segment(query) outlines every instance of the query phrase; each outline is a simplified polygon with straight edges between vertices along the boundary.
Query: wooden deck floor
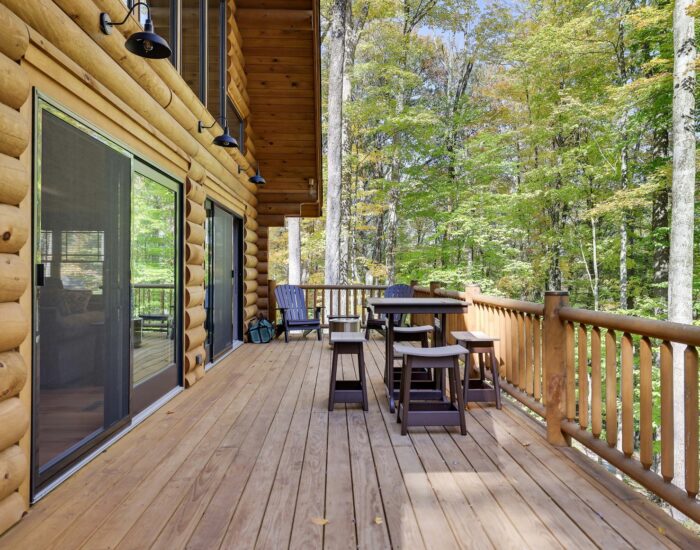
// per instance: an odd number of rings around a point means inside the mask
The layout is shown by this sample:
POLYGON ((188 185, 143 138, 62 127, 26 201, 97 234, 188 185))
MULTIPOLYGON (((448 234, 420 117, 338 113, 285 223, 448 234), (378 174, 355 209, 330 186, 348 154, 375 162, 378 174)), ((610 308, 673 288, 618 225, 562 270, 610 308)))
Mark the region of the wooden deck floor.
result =
MULTIPOLYGON (((35 506, 25 519, 0 539, 0 548, 42 549, 245 548, 410 548, 621 548, 698 547, 699 541, 650 504, 575 451, 551 448, 542 437, 540 427, 508 404, 501 412, 491 407, 472 407, 467 418, 469 435, 461 437, 456 429, 412 429, 409 437, 402 437, 386 405, 381 383, 382 341, 373 341, 366 347, 371 386, 369 413, 350 405, 326 411, 330 355, 326 344, 309 339, 241 347, 208 374, 198 385, 180 395, 35 506)), ((345 360, 342 371, 351 378, 354 363, 345 360)))

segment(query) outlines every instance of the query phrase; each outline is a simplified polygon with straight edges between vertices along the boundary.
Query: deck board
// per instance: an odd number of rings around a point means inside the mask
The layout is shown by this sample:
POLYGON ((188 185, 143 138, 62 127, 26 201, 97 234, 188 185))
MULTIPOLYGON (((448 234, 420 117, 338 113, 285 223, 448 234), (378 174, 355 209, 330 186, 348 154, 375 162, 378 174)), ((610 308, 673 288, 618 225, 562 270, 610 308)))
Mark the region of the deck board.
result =
MULTIPOLYGON (((356 405, 337 404, 334 412, 327 412, 330 348, 310 337, 262 346, 246 345, 229 355, 198 384, 173 400, 32 508, 26 518, 0 538, 0 548, 166 548, 441 548, 519 548, 604 547, 608 548, 683 547, 700 544, 693 536, 575 450, 550 447, 539 426, 508 403, 501 412, 490 406, 473 406, 467 414, 468 437, 460 436, 458 428, 413 428, 402 437, 394 415, 388 412, 382 381, 383 341, 378 339, 366 344, 369 412, 356 405)), ((351 357, 342 357, 340 373, 343 378, 356 377, 357 365, 351 357)))

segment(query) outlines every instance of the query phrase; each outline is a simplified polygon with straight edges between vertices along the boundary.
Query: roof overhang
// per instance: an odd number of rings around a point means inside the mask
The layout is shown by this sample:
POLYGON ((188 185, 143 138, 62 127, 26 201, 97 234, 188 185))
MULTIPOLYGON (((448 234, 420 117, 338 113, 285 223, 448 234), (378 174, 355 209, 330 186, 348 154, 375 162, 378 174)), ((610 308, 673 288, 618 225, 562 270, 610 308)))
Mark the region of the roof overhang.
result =
POLYGON ((267 183, 258 190, 258 220, 261 225, 282 226, 286 216, 316 217, 321 215, 322 192, 320 33, 320 0, 237 0, 235 17, 241 36, 250 107, 249 130, 254 143, 256 160, 267 183))

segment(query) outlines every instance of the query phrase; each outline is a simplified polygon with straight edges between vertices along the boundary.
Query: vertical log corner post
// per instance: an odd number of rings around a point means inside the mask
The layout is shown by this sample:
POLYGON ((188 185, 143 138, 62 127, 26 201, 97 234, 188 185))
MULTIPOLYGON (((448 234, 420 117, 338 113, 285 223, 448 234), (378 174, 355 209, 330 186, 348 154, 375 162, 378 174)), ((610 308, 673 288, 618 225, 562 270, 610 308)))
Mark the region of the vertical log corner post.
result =
POLYGON ((257 311, 266 316, 270 321, 275 322, 274 290, 269 288, 268 281, 269 274, 268 267, 268 242, 269 232, 268 227, 260 226, 256 223, 255 228, 257 235, 257 245, 255 249, 255 259, 257 267, 256 274, 256 286, 258 294, 257 307, 257 311))
POLYGON ((560 428, 566 413, 567 397, 567 379, 566 356, 567 345, 566 334, 566 324, 559 316, 559 309, 569 305, 569 294, 565 291, 547 291, 545 295, 543 327, 544 358, 543 365, 543 378, 546 408, 547 439, 552 445, 565 446, 570 444, 570 437, 565 435, 560 428))
POLYGON ((193 164, 186 180, 185 211, 185 247, 184 344, 185 350, 184 359, 184 381, 186 387, 190 387, 204 376, 206 360, 205 342, 207 335, 205 326, 206 312, 204 306, 205 290, 204 286, 205 272, 204 268, 205 254, 205 229, 206 211, 204 205, 206 193, 202 184, 194 180, 195 176, 204 179, 203 171, 193 164))
POLYGON ((30 266, 31 256, 30 246, 31 206, 28 195, 30 184, 29 158, 26 152, 31 139, 31 109, 26 108, 31 90, 27 73, 20 64, 29 46, 29 34, 26 25, 5 6, 0 3, 0 124, 0 234, 0 533, 4 532, 21 519, 28 504, 28 493, 25 489, 29 466, 25 444, 29 426, 29 402, 19 396, 28 379, 28 367, 31 363, 29 338, 31 301, 29 297, 30 266))
POLYGON ((244 333, 247 332, 250 323, 262 309, 267 296, 262 296, 260 291, 265 285, 267 270, 267 254, 266 250, 267 233, 265 228, 259 227, 256 210, 249 206, 246 211, 245 223, 244 254, 244 312, 243 316, 244 326, 244 333))

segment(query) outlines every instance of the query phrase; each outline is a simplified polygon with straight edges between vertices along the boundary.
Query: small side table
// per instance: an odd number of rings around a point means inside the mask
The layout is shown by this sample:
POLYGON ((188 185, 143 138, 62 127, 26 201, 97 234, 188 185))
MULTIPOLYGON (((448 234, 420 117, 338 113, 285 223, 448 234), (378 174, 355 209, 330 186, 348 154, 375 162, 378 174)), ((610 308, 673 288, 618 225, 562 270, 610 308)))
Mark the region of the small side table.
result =
POLYGON ((336 402, 351 403, 362 403, 363 410, 368 411, 368 405, 363 347, 365 340, 363 332, 331 332, 330 339, 333 350, 330 381, 328 410, 333 411, 336 402), (359 380, 336 380, 337 374, 338 356, 344 354, 357 355, 358 359, 359 380))

